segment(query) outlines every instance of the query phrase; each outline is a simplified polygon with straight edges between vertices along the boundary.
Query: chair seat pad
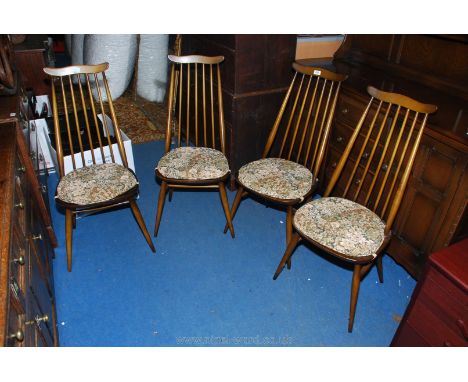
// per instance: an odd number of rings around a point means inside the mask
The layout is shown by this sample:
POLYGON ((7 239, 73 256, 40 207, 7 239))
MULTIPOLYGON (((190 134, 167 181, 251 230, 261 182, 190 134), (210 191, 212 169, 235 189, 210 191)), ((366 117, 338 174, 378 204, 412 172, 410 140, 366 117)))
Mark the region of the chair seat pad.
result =
POLYGON ((305 167, 294 162, 278 158, 265 158, 247 164, 239 170, 238 180, 245 187, 259 194, 279 199, 289 200, 290 199, 303 199, 306 194, 310 191, 313 183, 313 174, 305 167))
POLYGON ((156 168, 165 178, 173 179, 192 180, 208 180, 220 178, 226 175, 230 171, 227 159, 223 153, 214 149, 202 147, 179 147, 168 152, 161 158, 156 168))
POLYGON ((79 205, 87 205, 109 201, 123 194, 139 184, 133 173, 123 166, 115 163, 102 164, 79 168, 65 175, 60 181, 57 187, 57 193, 56 198, 64 202, 79 205))
POLYGON ((327 248, 350 257, 376 256, 376 252, 384 241, 385 235, 385 224, 375 213, 360 204, 342 198, 332 197, 315 199, 298 209, 294 217, 294 226, 303 235, 327 248))

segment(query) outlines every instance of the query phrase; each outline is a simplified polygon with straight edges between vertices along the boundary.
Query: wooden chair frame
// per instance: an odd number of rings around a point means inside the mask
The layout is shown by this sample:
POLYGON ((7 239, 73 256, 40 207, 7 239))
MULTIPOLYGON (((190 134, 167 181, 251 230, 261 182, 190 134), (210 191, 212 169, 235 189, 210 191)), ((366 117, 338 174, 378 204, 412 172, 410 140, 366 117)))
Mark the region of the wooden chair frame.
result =
POLYGON ((351 257, 327 248, 320 243, 302 235, 298 232, 294 232, 283 256, 273 277, 275 281, 286 265, 290 265, 290 260, 295 248, 303 239, 330 254, 353 265, 348 331, 352 332, 360 283, 375 262, 377 267, 380 282, 383 282, 383 274, 382 259, 383 253, 391 238, 391 229, 401 203, 423 132, 429 115, 437 110, 436 106, 422 103, 401 94, 385 92, 370 86, 367 89, 371 97, 340 159, 323 196, 325 198, 331 195, 341 177, 346 180, 344 190, 340 196, 363 205, 378 215, 385 223, 385 237, 382 244, 374 256, 351 257), (351 151, 356 148, 357 158, 348 174, 344 174, 343 170, 350 159, 351 151), (362 137, 362 146, 357 145, 358 137, 362 137), (369 129, 364 131, 365 122, 369 122, 369 129), (375 169, 371 167, 377 163, 375 169))
MULTIPOLYGON (((218 150, 225 155, 225 131, 222 87, 220 65, 224 60, 224 56, 205 56, 199 55, 179 56, 169 55, 168 57, 172 64, 171 69, 168 99, 168 116, 166 128, 165 153, 171 152, 173 140, 176 147, 187 146, 206 147, 218 150), (185 111, 182 105, 186 106, 185 111), (201 101, 199 98, 201 92, 201 101)), ((166 194, 169 190, 169 201, 172 201, 172 191, 179 188, 198 189, 218 189, 222 205, 232 237, 236 237, 231 220, 225 182, 230 173, 215 179, 194 180, 165 178, 156 168, 155 172, 156 176, 161 182, 155 221, 154 236, 156 237, 159 230, 166 194)))
MULTIPOLYGON (((293 231, 292 220, 294 208, 310 198, 316 190, 319 181, 318 177, 323 161, 342 80, 347 80, 347 75, 335 73, 322 68, 301 65, 295 62, 291 65, 294 70, 294 75, 268 137, 261 159, 271 157, 272 149, 279 147, 279 151, 275 157, 281 158, 301 164, 310 169, 314 177, 314 182, 310 191, 303 199, 280 199, 258 193, 242 184, 238 179, 238 189, 231 208, 231 218, 234 218, 242 198, 251 193, 272 203, 285 207, 287 212, 286 221, 286 241, 289 242, 293 231), (284 126, 284 132, 279 129, 284 126)), ((227 223, 223 232, 227 233, 228 227, 227 223)))
MULTIPOLYGON (((91 157, 93 166, 102 163, 116 163, 116 155, 112 146, 110 130, 106 118, 102 118, 102 124, 105 131, 103 139, 103 132, 99 131, 98 114, 107 115, 111 118, 118 149, 123 166, 133 173, 128 167, 128 162, 111 95, 105 72, 109 66, 108 62, 95 65, 75 65, 62 68, 44 68, 44 72, 52 78, 52 107, 59 176, 61 180, 65 175, 63 144, 65 140, 70 146, 73 170, 81 167, 75 158, 75 154, 79 154, 82 166, 86 166, 85 153, 85 143, 89 144, 91 157), (83 138, 80 133, 80 123, 77 116, 79 111, 83 112, 85 122, 83 138), (59 115, 59 108, 63 108, 63 113, 65 120, 65 129, 61 130, 59 115), (110 158, 106 159, 104 151, 105 146, 109 146, 110 158), (92 135, 97 134, 98 142, 97 146, 93 142, 92 135), (73 136, 77 138, 77 145, 73 141, 73 136), (94 121, 95 131, 92 129, 94 121)), ((65 210, 67 266, 69 272, 72 268, 72 232, 76 225, 76 215, 80 213, 87 213, 99 211, 122 205, 129 205, 136 220, 151 250, 156 251, 136 201, 138 194, 138 185, 125 193, 113 199, 103 202, 85 205, 78 205, 64 202, 57 198, 56 203, 62 206, 65 210)))

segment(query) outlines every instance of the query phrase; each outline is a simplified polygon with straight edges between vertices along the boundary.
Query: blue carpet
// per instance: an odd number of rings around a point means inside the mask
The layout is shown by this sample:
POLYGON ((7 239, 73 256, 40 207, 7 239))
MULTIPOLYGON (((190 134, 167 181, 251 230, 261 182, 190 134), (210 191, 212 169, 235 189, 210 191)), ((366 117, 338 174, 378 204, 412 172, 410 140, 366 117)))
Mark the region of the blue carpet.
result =
MULTIPOLYGON (((72 273, 66 271, 64 228, 64 214, 54 206, 53 197, 58 176, 50 174, 51 215, 59 243, 54 262, 54 271, 60 342, 62 346, 366 346, 388 346, 414 290, 415 281, 388 256, 384 257, 384 284, 379 284, 375 266, 361 284, 353 333, 347 332, 351 271, 334 263, 330 258, 314 254, 309 246, 299 245, 292 259, 292 270, 285 269, 275 282, 272 277, 285 248, 285 213, 246 198, 241 204, 234 222, 236 239, 222 233, 225 221, 218 193, 214 191, 175 191, 171 202, 166 202, 158 237, 154 239, 156 254, 151 252, 128 208, 87 216, 78 220, 74 235, 72 273)), ((159 187, 154 177, 154 166, 163 153, 163 142, 152 142, 133 146, 136 171, 140 181, 140 196, 138 203, 150 232, 154 230, 154 220, 159 187)), ((232 203, 234 192, 227 192, 232 203)))

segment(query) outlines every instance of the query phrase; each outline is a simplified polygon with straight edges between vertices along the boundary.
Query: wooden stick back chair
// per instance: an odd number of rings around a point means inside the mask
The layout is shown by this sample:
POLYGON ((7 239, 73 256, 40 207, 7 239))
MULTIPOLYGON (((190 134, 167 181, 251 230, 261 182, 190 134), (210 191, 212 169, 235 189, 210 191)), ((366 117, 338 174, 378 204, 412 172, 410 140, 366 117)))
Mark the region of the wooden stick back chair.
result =
POLYGON ((60 180, 58 184, 55 199, 58 204, 65 208, 66 220, 66 246, 68 271, 72 270, 72 231, 76 224, 76 214, 101 210, 124 204, 129 204, 136 220, 152 251, 156 251, 136 202, 139 184, 135 174, 129 167, 124 145, 115 112, 110 91, 105 72, 110 67, 108 63, 93 65, 78 65, 61 68, 43 68, 52 79, 52 105, 55 142, 60 180), (70 171, 66 171, 65 160, 67 155, 71 157, 70 171), (84 153, 88 151, 89 157, 84 153))
POLYGON ((266 143, 261 159, 247 164, 240 168, 237 178, 239 185, 231 210, 231 215, 233 219, 243 196, 250 192, 268 201, 285 206, 287 210, 286 227, 286 238, 289 242, 292 232, 292 222, 293 208, 301 203, 313 194, 318 184, 318 178, 330 132, 330 128, 334 114, 341 83, 348 76, 331 72, 321 68, 311 67, 293 63, 294 75, 281 106, 266 143))
POLYGON ((391 237, 391 229, 400 205, 424 128, 429 114, 437 110, 437 106, 421 103, 403 95, 381 91, 369 86, 368 91, 371 98, 358 123, 340 159, 322 198, 311 201, 296 211, 293 223, 295 230, 273 278, 276 279, 288 261, 299 242, 304 239, 321 249, 353 265, 353 272, 348 332, 352 331, 360 282, 372 265, 376 262, 380 282, 383 282, 382 254, 391 237))
POLYGON ((225 57, 219 56, 212 57, 199 55, 181 56, 168 55, 171 65, 170 84, 168 98, 168 117, 166 131, 165 154, 158 163, 155 170, 156 177, 161 180, 154 232, 154 236, 158 235, 166 194, 169 188, 171 198, 173 189, 182 188, 218 188, 222 204, 232 237, 235 235, 230 216, 227 196, 224 183, 230 173, 228 162, 225 155, 225 137, 224 116, 220 67, 225 57))

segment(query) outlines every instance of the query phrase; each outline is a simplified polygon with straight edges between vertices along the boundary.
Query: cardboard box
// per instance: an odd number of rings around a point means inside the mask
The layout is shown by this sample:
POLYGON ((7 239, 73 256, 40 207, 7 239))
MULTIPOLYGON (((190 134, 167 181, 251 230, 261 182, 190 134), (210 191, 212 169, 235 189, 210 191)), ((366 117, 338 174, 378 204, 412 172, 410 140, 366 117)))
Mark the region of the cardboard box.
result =
MULTIPOLYGON (((38 143, 40 146, 47 167, 50 172, 54 172, 58 167, 58 163, 56 151, 53 146, 49 134, 49 130, 46 119, 38 119, 29 122, 35 125, 35 129, 37 134, 38 143)), ((121 133, 127 158, 129 168, 135 171, 135 168, 131 141, 125 133, 121 131, 121 133)), ((65 175, 73 170, 73 164, 71 155, 66 155, 64 158, 64 163, 65 175)), ((122 164, 122 160, 119 151, 117 143, 112 144, 112 148, 116 162, 122 164)), ((84 152, 85 161, 87 166, 92 165, 92 160, 91 149, 84 152)), ((75 153, 74 157, 77 168, 83 167, 82 159, 80 153, 75 153)), ((111 120, 106 114, 106 118, 110 135, 114 137, 114 128, 111 120)), ((107 163, 111 161, 111 156, 109 146, 107 145, 103 147, 103 148, 107 163)), ((100 148, 98 147, 93 150, 98 164, 102 163, 100 148)), ((102 122, 102 115, 98 115, 98 116, 102 122)), ((104 128, 103 129, 104 136, 106 136, 104 128)))

